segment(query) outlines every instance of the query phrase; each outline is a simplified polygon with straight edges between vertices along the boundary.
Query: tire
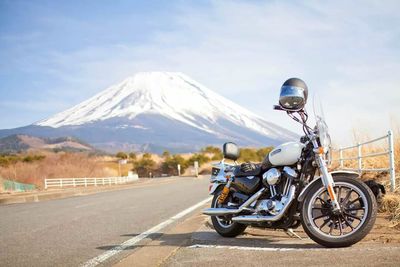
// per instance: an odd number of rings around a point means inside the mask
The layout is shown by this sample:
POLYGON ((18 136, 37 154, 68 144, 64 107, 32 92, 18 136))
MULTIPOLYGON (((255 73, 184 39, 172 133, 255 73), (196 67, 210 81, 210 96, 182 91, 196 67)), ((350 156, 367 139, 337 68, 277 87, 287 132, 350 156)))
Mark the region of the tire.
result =
POLYGON ((303 228, 310 238, 322 246, 333 248, 350 246, 362 240, 370 231, 374 225, 377 213, 377 205, 376 200, 371 190, 362 182, 353 178, 340 177, 334 177, 335 185, 334 189, 338 197, 338 201, 342 208, 343 213, 339 214, 334 214, 330 208, 329 198, 323 199, 324 194, 327 194, 321 180, 314 183, 310 188, 304 200, 301 210, 301 219, 303 228), (339 235, 334 235, 334 231, 339 231, 339 235), (326 229, 329 228, 328 234, 322 229, 326 229), (318 220, 323 222, 317 226, 318 220), (356 222, 360 223, 358 225, 352 224, 356 222), (345 229, 350 230, 347 234, 345 229), (351 197, 355 197, 355 200, 351 197))
MULTIPOLYGON (((247 225, 242 224, 230 221, 230 225, 224 225, 222 221, 226 218, 225 217, 219 216, 211 216, 211 220, 214 228, 218 234, 224 237, 235 237, 243 233, 247 227, 247 225)), ((218 199, 222 191, 220 188, 214 195, 211 205, 212 208, 217 208, 219 204, 218 203, 218 199)), ((229 220, 229 218, 226 219, 229 220)), ((230 197, 229 195, 228 198, 230 197)))

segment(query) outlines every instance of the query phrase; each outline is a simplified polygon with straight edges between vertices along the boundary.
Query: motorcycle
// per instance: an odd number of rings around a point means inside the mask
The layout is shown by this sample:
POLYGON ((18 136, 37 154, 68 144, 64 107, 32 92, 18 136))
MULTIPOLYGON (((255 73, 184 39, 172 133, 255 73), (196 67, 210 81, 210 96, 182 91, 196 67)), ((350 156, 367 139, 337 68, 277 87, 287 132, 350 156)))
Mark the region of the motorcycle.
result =
MULTIPOLYGON (((293 234, 293 230, 301 225, 308 236, 320 245, 327 247, 346 247, 357 243, 369 233, 375 222, 377 211, 377 203, 371 191, 363 182, 358 179, 358 173, 346 171, 338 171, 328 172, 327 159, 331 143, 327 125, 322 114, 315 114, 316 126, 312 129, 307 123, 309 117, 303 105, 294 109, 287 108, 287 96, 281 104, 273 107, 276 111, 284 111, 293 119, 301 124, 305 135, 301 137, 300 141, 288 142, 278 146, 268 153, 261 164, 248 163, 238 164, 239 149, 236 144, 229 142, 223 145, 223 161, 213 165, 210 182, 209 193, 213 196, 211 208, 203 210, 203 214, 211 216, 212 224, 219 235, 226 237, 235 237, 241 234, 248 226, 264 228, 281 229, 293 234), (228 164, 227 159, 234 162, 228 164)), ((289 92, 283 86, 280 92, 289 92)), ((305 95, 305 104, 308 92, 306 88, 305 95)))

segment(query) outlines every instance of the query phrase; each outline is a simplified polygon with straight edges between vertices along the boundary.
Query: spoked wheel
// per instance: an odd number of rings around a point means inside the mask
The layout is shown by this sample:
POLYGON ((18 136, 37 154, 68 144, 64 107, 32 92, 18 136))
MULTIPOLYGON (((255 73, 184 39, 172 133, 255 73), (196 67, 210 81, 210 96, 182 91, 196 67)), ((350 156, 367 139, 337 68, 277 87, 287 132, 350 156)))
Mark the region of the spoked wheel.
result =
MULTIPOLYGON (((221 236, 228 237, 235 237, 243 233, 247 226, 242 224, 238 223, 232 221, 232 215, 227 215, 229 216, 211 216, 212 223, 214 227, 214 228, 221 236)), ((222 205, 218 203, 218 199, 221 193, 221 189, 214 194, 214 195, 211 206, 213 208, 217 208, 226 207, 226 205, 222 205)), ((231 196, 228 196, 226 202, 227 204, 230 200, 231 196)))
POLYGON ((302 208, 302 221, 304 229, 311 238, 318 243, 324 246, 331 247, 342 247, 349 246, 359 241, 366 236, 373 226, 375 221, 377 209, 376 201, 369 188, 359 181, 352 178, 343 177, 335 178, 335 185, 334 190, 341 208, 341 212, 334 212, 326 188, 322 186, 322 182, 316 182, 309 191, 302 208))

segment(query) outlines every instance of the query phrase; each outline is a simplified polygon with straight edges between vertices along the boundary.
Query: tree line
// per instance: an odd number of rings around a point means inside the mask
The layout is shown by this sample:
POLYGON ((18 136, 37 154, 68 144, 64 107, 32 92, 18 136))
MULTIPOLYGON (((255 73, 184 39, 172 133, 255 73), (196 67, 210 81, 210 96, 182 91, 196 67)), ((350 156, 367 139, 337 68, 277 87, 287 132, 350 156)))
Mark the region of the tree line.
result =
MULTIPOLYGON (((178 175, 177 165, 180 165, 181 169, 181 173, 184 173, 188 167, 193 166, 195 161, 198 161, 200 167, 211 161, 218 161, 223 158, 223 154, 220 148, 212 146, 207 146, 198 153, 192 155, 186 159, 181 154, 172 154, 168 151, 164 151, 162 155, 162 162, 158 164, 153 159, 151 153, 144 153, 140 158, 134 153, 118 152, 115 156, 120 159, 127 159, 132 166, 132 170, 136 172, 141 177, 148 177, 150 173, 154 176, 169 175, 178 175)), ((244 148, 240 149, 240 153, 239 162, 245 162, 249 161, 254 162, 261 162, 265 156, 274 148, 272 147, 265 147, 260 149, 248 148, 244 148)))

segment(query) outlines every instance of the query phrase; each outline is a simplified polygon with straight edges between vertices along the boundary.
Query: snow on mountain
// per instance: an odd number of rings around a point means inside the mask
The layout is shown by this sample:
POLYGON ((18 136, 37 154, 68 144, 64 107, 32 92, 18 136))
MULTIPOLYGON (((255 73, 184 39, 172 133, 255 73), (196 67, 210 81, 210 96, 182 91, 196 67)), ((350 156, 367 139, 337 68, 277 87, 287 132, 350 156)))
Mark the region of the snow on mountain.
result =
MULTIPOLYGON (((267 121, 246 109, 219 95, 182 73, 164 72, 142 72, 126 79, 122 82, 110 87, 91 98, 67 110, 35 124, 37 126, 46 126, 56 128, 68 126, 80 126, 117 118, 132 120, 139 115, 147 114, 158 115, 179 122, 215 136, 224 137, 227 133, 221 133, 215 125, 221 120, 228 121, 233 124, 250 130, 266 137, 280 140, 291 139, 296 135, 267 121)), ((117 126, 121 128, 131 127, 136 129, 147 130, 146 126, 138 124, 123 124, 117 126)))

